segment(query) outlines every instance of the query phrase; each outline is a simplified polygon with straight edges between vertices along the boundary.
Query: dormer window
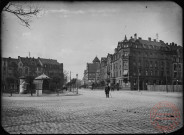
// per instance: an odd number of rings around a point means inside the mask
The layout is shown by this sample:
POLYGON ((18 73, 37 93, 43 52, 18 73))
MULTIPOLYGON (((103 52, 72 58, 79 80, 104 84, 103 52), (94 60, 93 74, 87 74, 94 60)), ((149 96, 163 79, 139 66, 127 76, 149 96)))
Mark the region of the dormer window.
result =
POLYGON ((129 46, 127 45, 126 43, 124 46, 125 48, 129 46))

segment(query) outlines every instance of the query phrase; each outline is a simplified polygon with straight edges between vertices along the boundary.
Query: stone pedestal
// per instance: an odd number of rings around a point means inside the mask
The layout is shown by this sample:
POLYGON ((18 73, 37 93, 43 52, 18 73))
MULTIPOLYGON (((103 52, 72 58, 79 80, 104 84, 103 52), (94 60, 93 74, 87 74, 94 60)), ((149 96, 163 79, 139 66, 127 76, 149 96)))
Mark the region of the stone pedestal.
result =
POLYGON ((42 95, 42 90, 36 90, 36 94, 37 96, 42 95))

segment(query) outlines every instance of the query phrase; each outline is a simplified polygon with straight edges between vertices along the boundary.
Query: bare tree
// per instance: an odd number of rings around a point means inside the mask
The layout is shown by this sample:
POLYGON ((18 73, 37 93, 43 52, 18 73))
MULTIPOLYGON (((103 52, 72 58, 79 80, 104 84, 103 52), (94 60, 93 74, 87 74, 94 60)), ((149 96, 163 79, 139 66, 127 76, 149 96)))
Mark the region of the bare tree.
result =
POLYGON ((9 2, 3 9, 2 11, 10 13, 14 15, 20 20, 23 25, 29 28, 31 20, 31 19, 33 16, 37 16, 37 15, 40 11, 40 9, 36 7, 35 7, 30 4, 17 3, 9 2))
POLYGON ((64 84, 66 84, 67 83, 68 73, 65 69, 63 72, 64 76, 64 84))

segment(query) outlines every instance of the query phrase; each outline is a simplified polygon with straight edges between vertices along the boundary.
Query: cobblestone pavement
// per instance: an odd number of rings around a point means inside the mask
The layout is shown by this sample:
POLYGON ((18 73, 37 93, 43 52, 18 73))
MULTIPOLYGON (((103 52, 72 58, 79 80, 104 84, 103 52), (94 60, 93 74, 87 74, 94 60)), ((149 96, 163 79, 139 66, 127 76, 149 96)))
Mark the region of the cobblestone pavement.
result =
MULTIPOLYGON (((99 90, 79 89, 79 95, 75 95, 69 94, 67 97, 67 94, 63 95, 56 96, 56 94, 45 95, 39 96, 41 97, 33 96, 33 97, 24 95, 19 96, 18 94, 11 97, 6 96, 2 96, 2 125, 4 129, 8 132, 17 134, 21 133, 32 134, 41 133, 45 134, 49 133, 78 134, 85 134, 89 133, 93 134, 104 133, 160 133, 150 122, 150 111, 152 107, 156 104, 161 101, 166 101, 174 103, 178 107, 180 111, 181 117, 183 119, 182 97, 183 93, 148 92, 144 91, 140 92, 136 91, 115 91, 111 92, 110 98, 105 98, 105 94, 103 90, 99 90)), ((183 124, 182 120, 178 126, 175 130, 181 128, 183 124)))

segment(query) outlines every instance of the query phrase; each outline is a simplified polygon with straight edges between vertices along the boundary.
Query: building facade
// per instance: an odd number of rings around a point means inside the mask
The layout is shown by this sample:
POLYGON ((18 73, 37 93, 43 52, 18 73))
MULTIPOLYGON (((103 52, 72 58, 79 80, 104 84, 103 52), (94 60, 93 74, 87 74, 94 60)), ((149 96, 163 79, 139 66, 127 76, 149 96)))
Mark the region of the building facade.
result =
POLYGON ((18 80, 19 76, 18 69, 18 59, 15 59, 10 57, 8 58, 2 58, 1 61, 1 68, 2 66, 1 71, 1 90, 4 91, 7 89, 18 89, 18 80))
POLYGON ((112 85, 117 85, 123 90, 147 90, 147 85, 170 85, 183 84, 183 46, 178 45, 173 42, 169 44, 161 40, 155 39, 152 40, 150 37, 146 40, 142 39, 141 37, 137 37, 137 34, 134 34, 134 37, 130 37, 130 39, 127 39, 126 34, 124 40, 118 42, 117 46, 114 50, 114 54, 108 54, 107 57, 102 57, 100 64, 100 81, 104 80, 106 83, 109 79, 112 85))
POLYGON ((84 75, 85 75, 83 79, 87 79, 85 81, 89 84, 87 85, 92 85, 92 83, 98 83, 100 80, 100 61, 97 56, 96 56, 93 61, 92 63, 87 63, 86 71, 85 71, 84 75))
POLYGON ((63 84, 64 79, 63 70, 63 63, 58 63, 57 60, 40 58, 38 57, 37 59, 33 57, 34 58, 26 57, 22 57, 18 56, 18 59, 12 58, 2 58, 2 75, 3 89, 9 89, 10 81, 13 82, 14 82, 14 87, 17 86, 16 90, 17 89, 19 84, 19 78, 23 76, 26 77, 31 76, 35 78, 40 75, 44 73, 45 74, 51 78, 53 78, 52 79, 57 77, 57 78, 61 87, 63 84), (10 80, 9 82, 6 80, 10 80), (13 80, 15 81, 12 81, 13 80), (6 87, 8 88, 5 88, 6 87))
POLYGON ((128 89, 135 90, 139 89, 141 90, 145 90, 147 89, 147 85, 155 85, 153 84, 163 85, 177 83, 182 83, 183 79, 182 73, 183 63, 183 47, 177 45, 173 43, 169 45, 168 43, 164 43, 162 40, 158 41, 156 39, 152 40, 149 37, 148 40, 143 40, 141 37, 137 38, 137 34, 135 34, 133 39, 132 37, 128 40, 127 41, 126 35, 124 40, 119 42, 114 54, 113 53, 113 58, 112 62, 113 68, 112 74, 115 79, 115 83, 119 83, 122 89, 128 89))

